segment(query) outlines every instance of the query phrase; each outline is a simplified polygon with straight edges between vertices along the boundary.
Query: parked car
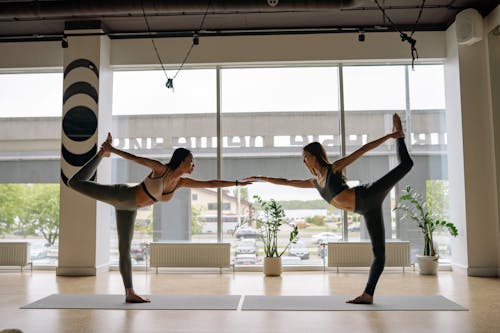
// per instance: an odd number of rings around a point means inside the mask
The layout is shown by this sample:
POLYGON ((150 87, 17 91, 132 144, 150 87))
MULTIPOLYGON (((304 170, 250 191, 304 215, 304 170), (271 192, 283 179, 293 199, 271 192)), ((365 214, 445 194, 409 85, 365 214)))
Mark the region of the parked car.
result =
POLYGON ((289 252, 290 257, 291 256, 299 257, 301 259, 309 259, 309 249, 308 249, 303 241, 298 241, 295 243, 291 244, 291 245, 288 252, 289 252))
POLYGON ((259 234, 258 234, 257 230, 250 228, 239 228, 241 229, 237 229, 235 233, 235 237, 238 239, 247 238, 251 238, 255 239, 259 238, 259 234))
POLYGON ((234 264, 237 265, 253 265, 257 264, 257 258, 256 254, 237 254, 234 258, 234 264))
POLYGON ((254 254, 258 253, 258 248, 256 242, 256 240, 251 238, 245 238, 241 239, 235 250, 236 254, 254 254))
POLYGON ((291 256, 281 256, 282 260, 282 265, 301 265, 301 260, 299 257, 291 256))
POLYGON ((341 237, 335 233, 331 232, 321 232, 323 233, 316 234, 311 236, 314 242, 318 244, 332 242, 336 242, 341 241, 341 237))
POLYGON ((142 243, 132 242, 131 249, 131 257, 136 260, 138 261, 142 261, 146 259, 147 249, 147 247, 145 243, 142 243))
POLYGON ((323 258, 327 257, 328 253, 328 247, 326 245, 322 245, 320 244, 319 243, 317 252, 319 257, 323 259, 323 258))
POLYGON ((46 257, 51 258, 58 258, 59 251, 57 242, 51 246, 47 247, 46 257))
POLYGON ((356 231, 360 231, 360 222, 353 222, 348 225, 348 231, 354 232, 356 231))
POLYGON ((30 242, 30 260, 35 260, 45 258, 47 255, 48 248, 48 244, 44 242, 38 242, 32 241, 34 242, 30 242))

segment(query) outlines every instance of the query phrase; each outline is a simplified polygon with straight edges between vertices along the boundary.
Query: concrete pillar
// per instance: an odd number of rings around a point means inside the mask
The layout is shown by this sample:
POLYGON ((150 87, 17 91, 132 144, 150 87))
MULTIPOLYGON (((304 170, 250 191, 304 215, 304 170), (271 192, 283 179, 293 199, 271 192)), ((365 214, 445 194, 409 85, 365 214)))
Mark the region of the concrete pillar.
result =
MULTIPOLYGON (((67 22, 65 29, 67 35, 67 48, 63 48, 64 63, 63 104, 61 145, 60 219, 59 259, 56 275, 93 275, 109 269, 109 227, 112 210, 110 206, 84 196, 68 188, 67 180, 93 156, 111 128, 112 73, 109 66, 110 52, 110 42, 108 37, 101 35, 102 31, 100 22, 67 22)), ((99 183, 110 183, 110 159, 104 159, 94 177, 99 183)))

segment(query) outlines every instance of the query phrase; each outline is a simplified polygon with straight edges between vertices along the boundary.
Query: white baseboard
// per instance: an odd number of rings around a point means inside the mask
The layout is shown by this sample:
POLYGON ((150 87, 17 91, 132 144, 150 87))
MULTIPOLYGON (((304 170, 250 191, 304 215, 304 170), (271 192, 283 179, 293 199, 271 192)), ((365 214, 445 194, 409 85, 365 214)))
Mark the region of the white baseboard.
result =
POLYGON ((469 276, 484 277, 497 277, 498 275, 498 268, 496 267, 468 267, 467 271, 467 275, 469 276))
POLYGON ((109 264, 106 264, 95 267, 57 267, 56 270, 56 275, 61 276, 95 276, 99 274, 104 272, 109 271, 109 264))
POLYGON ((453 263, 451 264, 453 272, 458 272, 463 274, 466 275, 468 274, 468 267, 464 265, 455 263, 453 263))

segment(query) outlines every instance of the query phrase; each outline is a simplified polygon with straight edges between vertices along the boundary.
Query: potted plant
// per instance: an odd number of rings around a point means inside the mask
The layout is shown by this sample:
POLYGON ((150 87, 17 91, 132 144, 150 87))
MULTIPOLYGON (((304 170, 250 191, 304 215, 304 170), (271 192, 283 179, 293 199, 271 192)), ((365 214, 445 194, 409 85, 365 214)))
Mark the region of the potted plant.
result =
POLYGON ((450 234, 454 237, 458 236, 458 231, 454 224, 437 218, 434 213, 428 210, 428 207, 423 196, 415 191, 411 186, 407 186, 403 193, 399 198, 400 202, 396 205, 395 209, 404 213, 403 219, 409 218, 416 222, 423 234, 424 238, 424 251, 423 255, 417 255, 417 261, 419 265, 420 274, 433 275, 437 274, 438 260, 439 257, 434 247, 433 234, 436 230, 443 229, 447 229, 450 234))
POLYGON ((288 247, 297 240, 298 234, 298 227, 293 225, 293 230, 290 232, 288 244, 280 252, 278 249, 278 235, 280 228, 284 223, 285 213, 281 206, 273 199, 266 201, 255 195, 254 199, 258 202, 264 213, 263 219, 257 219, 260 235, 264 245, 265 258, 264 259, 264 274, 267 276, 280 276, 282 271, 281 257, 288 247))

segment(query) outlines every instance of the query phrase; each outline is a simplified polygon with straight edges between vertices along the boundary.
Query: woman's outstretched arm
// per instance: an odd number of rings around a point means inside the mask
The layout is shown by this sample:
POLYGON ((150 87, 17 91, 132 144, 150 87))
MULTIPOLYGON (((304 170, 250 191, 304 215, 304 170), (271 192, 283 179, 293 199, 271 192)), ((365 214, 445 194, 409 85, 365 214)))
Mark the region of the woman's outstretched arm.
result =
POLYGON ((315 188, 315 186, 313 182, 313 179, 299 180, 291 180, 283 178, 277 178, 261 176, 251 176, 253 177, 248 177, 243 180, 248 181, 253 181, 258 180, 267 182, 278 185, 282 185, 295 187, 300 188, 315 188))
POLYGON ((248 185, 252 183, 251 181, 242 181, 234 180, 236 181, 215 180, 201 181, 188 178, 181 178, 177 186, 177 187, 196 188, 219 188, 237 186, 243 186, 248 185))
POLYGON ((364 145, 360 148, 352 153, 336 161, 332 164, 333 172, 337 172, 341 171, 345 168, 351 164, 364 154, 369 151, 379 146, 386 141, 391 138, 395 138, 399 137, 400 133, 399 132, 395 132, 386 135, 380 138, 370 142, 364 145))

